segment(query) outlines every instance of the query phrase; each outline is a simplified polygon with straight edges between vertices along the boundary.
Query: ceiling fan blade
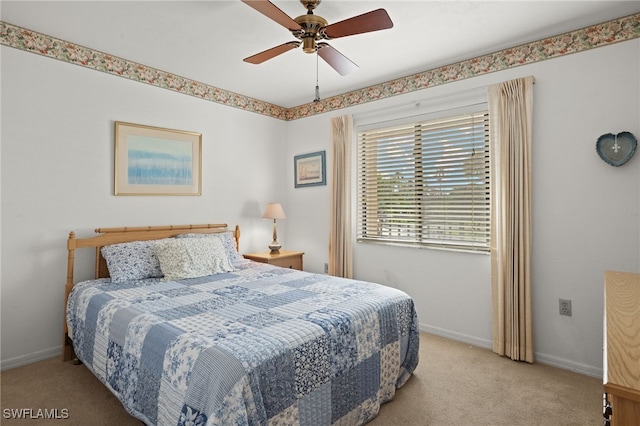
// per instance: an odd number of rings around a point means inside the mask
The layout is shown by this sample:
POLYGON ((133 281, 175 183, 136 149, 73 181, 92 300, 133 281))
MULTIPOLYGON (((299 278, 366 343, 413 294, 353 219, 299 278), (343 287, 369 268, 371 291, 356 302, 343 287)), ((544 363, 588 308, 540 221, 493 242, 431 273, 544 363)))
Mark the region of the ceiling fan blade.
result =
POLYGON ((288 29, 291 30, 301 30, 302 28, 299 24, 276 6, 267 0, 242 0, 242 2, 288 29))
POLYGON ((318 43, 318 55, 341 75, 344 76, 358 69, 357 65, 330 45, 326 43, 318 43))
POLYGON ((259 64, 274 57, 293 49, 299 47, 301 42, 297 41, 292 41, 272 48, 251 56, 244 59, 243 61, 254 64, 259 64))
POLYGON ((331 24, 324 28, 324 33, 329 39, 342 37, 369 32, 392 28, 394 25, 385 9, 378 9, 373 11, 331 24))

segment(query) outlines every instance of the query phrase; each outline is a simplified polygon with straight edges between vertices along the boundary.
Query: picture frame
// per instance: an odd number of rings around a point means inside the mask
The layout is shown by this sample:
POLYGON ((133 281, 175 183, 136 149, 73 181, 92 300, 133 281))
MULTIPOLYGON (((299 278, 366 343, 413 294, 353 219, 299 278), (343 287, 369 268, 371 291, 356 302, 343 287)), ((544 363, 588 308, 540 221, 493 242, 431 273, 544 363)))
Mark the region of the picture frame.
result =
POLYGON ((311 153, 298 155, 294 156, 294 176, 295 188, 305 187, 326 185, 326 157, 325 150, 311 153))
POLYGON ((192 195, 197 196, 201 195, 201 163, 202 137, 200 133, 116 121, 114 132, 114 195, 192 195))

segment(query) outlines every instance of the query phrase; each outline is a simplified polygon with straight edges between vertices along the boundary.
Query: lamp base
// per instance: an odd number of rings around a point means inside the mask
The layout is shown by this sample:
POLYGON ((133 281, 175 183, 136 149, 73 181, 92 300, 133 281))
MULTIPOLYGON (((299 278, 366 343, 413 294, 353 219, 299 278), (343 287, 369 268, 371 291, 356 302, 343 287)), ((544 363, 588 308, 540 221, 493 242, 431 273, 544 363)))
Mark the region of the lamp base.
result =
POLYGON ((279 254, 279 249, 280 251, 281 246, 276 240, 269 245, 270 250, 271 250, 270 254, 279 254))

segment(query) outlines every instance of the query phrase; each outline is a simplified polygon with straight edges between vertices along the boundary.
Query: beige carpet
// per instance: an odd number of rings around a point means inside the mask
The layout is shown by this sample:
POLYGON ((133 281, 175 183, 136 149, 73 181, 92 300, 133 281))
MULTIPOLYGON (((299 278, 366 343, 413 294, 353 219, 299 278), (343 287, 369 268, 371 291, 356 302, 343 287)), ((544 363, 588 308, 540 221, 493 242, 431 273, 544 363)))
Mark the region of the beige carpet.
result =
MULTIPOLYGON (((539 364, 518 363, 498 356, 489 351, 427 334, 421 334, 420 363, 413 377, 397 392, 395 400, 382 406, 379 416, 367 425, 373 426, 404 425, 488 426, 499 425, 519 426, 542 425, 556 426, 565 425, 602 425, 602 384, 601 380, 539 364)), ((140 422, 128 415, 117 400, 85 367, 61 362, 59 357, 2 372, 0 384, 2 413, 1 425, 94 425, 141 426, 140 422), (35 416, 38 409, 57 410, 60 417, 68 414, 68 419, 50 420, 17 420, 5 418, 9 409, 31 408, 35 416)))

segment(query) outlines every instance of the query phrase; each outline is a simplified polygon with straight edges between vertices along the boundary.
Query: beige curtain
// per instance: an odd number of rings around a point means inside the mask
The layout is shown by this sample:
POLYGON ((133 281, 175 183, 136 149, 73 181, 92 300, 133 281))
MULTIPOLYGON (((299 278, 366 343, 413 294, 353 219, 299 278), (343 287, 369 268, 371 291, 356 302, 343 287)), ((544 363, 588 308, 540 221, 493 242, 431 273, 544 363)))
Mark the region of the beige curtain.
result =
POLYGON ((329 274, 341 277, 352 278, 352 253, 351 230, 351 148, 353 128, 353 123, 351 115, 332 118, 332 146, 333 150, 332 167, 330 218, 329 263, 329 274))
POLYGON ((493 351, 517 361, 534 362, 531 303, 530 256, 531 228, 531 181, 530 174, 532 126, 533 77, 525 77, 490 86, 488 92, 490 118, 491 158, 491 256, 493 315, 493 351))

